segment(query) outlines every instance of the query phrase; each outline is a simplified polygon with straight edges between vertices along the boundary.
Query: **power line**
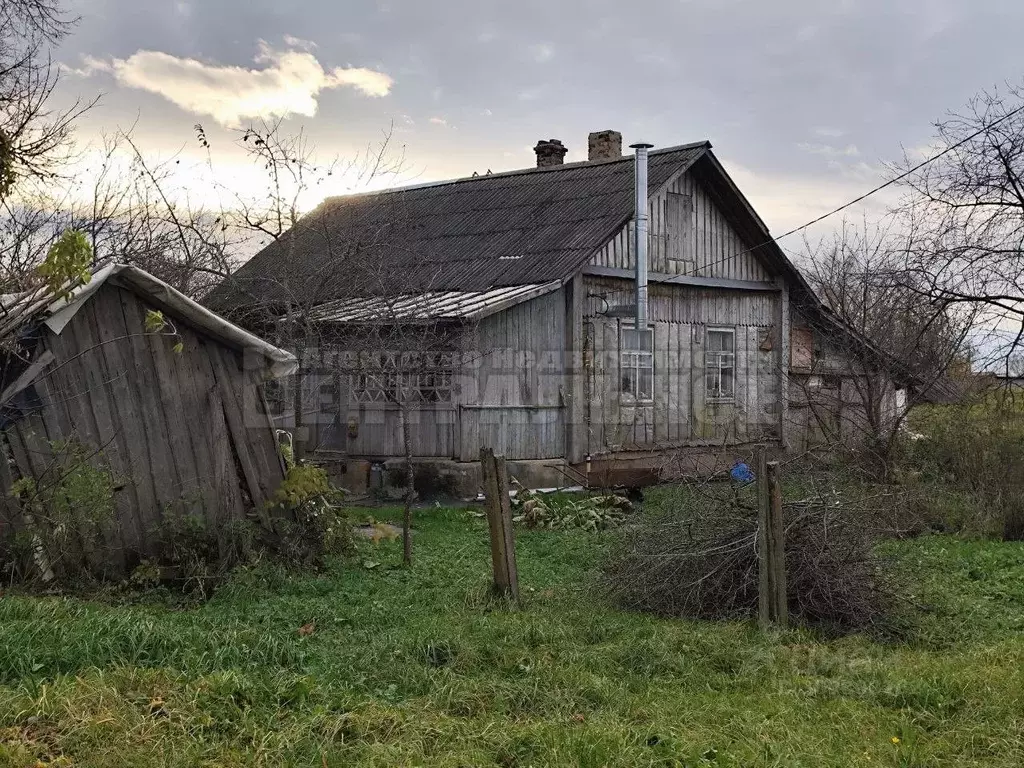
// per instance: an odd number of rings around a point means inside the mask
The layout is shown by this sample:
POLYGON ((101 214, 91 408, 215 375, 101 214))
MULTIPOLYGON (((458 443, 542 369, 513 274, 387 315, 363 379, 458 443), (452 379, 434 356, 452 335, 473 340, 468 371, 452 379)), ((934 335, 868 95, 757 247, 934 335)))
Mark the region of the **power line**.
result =
POLYGON ((949 146, 897 176, 892 178, 848 202, 804 224, 747 249, 734 253, 715 262, 701 266, 693 271, 673 276, 664 282, 671 282, 675 279, 698 275, 700 271, 753 251, 764 246, 769 245, 810 227, 861 202, 875 194, 905 179, 931 163, 966 144, 1007 120, 1024 111, 1024 104, 991 123, 983 125, 980 129, 958 142, 949 146))

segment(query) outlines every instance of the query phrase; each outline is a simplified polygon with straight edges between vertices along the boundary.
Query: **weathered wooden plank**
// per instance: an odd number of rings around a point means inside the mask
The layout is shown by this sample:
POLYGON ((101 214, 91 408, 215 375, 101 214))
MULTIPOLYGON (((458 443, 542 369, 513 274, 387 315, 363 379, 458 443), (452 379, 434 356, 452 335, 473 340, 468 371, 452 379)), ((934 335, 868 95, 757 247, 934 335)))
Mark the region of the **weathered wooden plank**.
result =
POLYGON ((210 359, 223 406, 228 430, 236 459, 244 477, 251 502, 255 508, 259 508, 269 497, 272 490, 268 486, 267 479, 260 474, 263 469, 249 442, 243 411, 237 399, 235 388, 236 381, 227 367, 218 350, 211 350, 210 359))
POLYGON ((788 614, 787 579, 785 556, 785 528, 783 513, 780 466, 778 461, 767 462, 767 482, 769 489, 769 513, 770 523, 766 531, 769 544, 770 601, 772 605, 773 618, 781 628, 787 628, 789 623, 788 614))
MULTIPOLYGON (((132 553, 140 554, 146 551, 146 541, 155 532, 146 530, 146 509, 155 520, 156 502, 152 484, 142 477, 148 474, 148 435, 145 428, 142 402, 136 383, 139 372, 130 353, 130 340, 123 337, 144 332, 144 327, 128 329, 120 302, 131 295, 113 286, 106 286, 90 300, 87 310, 91 311, 92 319, 89 329, 99 343, 96 349, 95 361, 85 358, 76 361, 75 365, 99 365, 103 370, 112 410, 111 416, 118 422, 112 450, 107 455, 111 470, 126 484, 118 501, 118 514, 120 521, 120 534, 126 556, 132 553)), ((79 322, 89 322, 84 315, 79 322)))
POLYGON ((769 539, 768 533, 770 526, 770 489, 768 478, 766 455, 763 447, 758 447, 756 454, 756 473, 758 508, 757 544, 758 562, 758 621, 762 630, 769 629, 772 618, 771 571, 769 539))
POLYGON ((495 457, 492 448, 486 447, 480 451, 481 473, 483 478, 487 505, 490 542, 491 546, 494 587, 497 592, 517 600, 519 595, 518 588, 518 579, 513 528, 511 516, 507 467, 504 457, 495 457))
MULTIPOLYGON (((67 463, 67 435, 71 432, 66 413, 57 399, 53 383, 45 373, 33 384, 42 403, 40 410, 29 419, 40 429, 41 434, 33 435, 34 446, 29 449, 47 457, 53 457, 51 476, 47 481, 60 482, 64 474, 71 468, 67 463)), ((124 570, 124 538, 121 533, 122 517, 119 513, 117 495, 112 500, 114 506, 112 519, 103 522, 96 531, 77 530, 75 536, 76 556, 86 560, 95 574, 111 571, 121 574, 124 570)), ((121 477, 113 470, 118 456, 115 448, 89 458, 90 463, 106 471, 111 471, 115 478, 121 477), (112 453, 115 461, 109 460, 112 453)))
POLYGON ((0 540, 8 537, 11 532, 22 529, 21 517, 21 505, 11 495, 14 478, 10 469, 10 462, 13 458, 5 434, 0 433, 0 517, 0 540))
POLYGON ((220 502, 220 513, 217 517, 238 521, 246 520, 247 504, 244 478, 239 476, 220 387, 214 374, 210 348, 215 343, 204 339, 200 339, 200 350, 188 358, 200 412, 210 416, 205 430, 210 458, 213 484, 220 502))
MULTIPOLYGON (((85 446, 101 452, 103 464, 122 482, 131 482, 133 465, 132 457, 145 452, 145 438, 137 439, 138 419, 124 413, 129 407, 128 380, 138 372, 134 365, 120 363, 117 355, 127 333, 122 317, 108 319, 106 310, 111 302, 117 302, 117 289, 105 286, 82 307, 59 338, 70 343, 64 347, 68 368, 80 373, 85 383, 80 400, 82 407, 91 411, 96 430, 91 442, 82 442, 85 446)), ((118 499, 117 543, 110 542, 111 548, 120 548, 120 556, 139 552, 145 539, 143 526, 132 508, 139 498, 130 494, 124 500, 118 499)), ((137 463, 145 467, 145 460, 137 463)))
POLYGON ((778 299, 778 323, 780 330, 778 369, 779 382, 778 387, 779 415, 779 434, 783 449, 788 449, 788 443, 787 432, 789 420, 789 382, 791 322, 788 284, 782 280, 781 293, 778 299))
MULTIPOLYGON (((148 452, 150 462, 137 466, 141 474, 147 475, 152 486, 156 504, 151 508, 141 510, 147 535, 162 526, 164 509, 178 509, 181 496, 181 484, 172 452, 169 434, 171 429, 159 395, 157 378, 147 340, 143 332, 145 328, 145 309, 136 296, 128 291, 123 291, 120 296, 120 304, 129 334, 130 358, 135 367, 133 387, 139 398, 141 420, 145 428, 146 444, 143 449, 148 452)), ((139 478, 139 482, 146 482, 145 478, 139 478)))
MULTIPOLYGON (((182 421, 188 447, 182 446, 192 456, 192 465, 183 465, 186 473, 185 482, 202 506, 206 529, 216 534, 223 547, 225 525, 232 519, 241 519, 243 513, 238 494, 225 494, 221 486, 227 479, 210 442, 211 433, 217 430, 217 422, 223 423, 223 415, 212 411, 208 390, 214 384, 201 375, 201 367, 196 358, 209 352, 201 337, 183 324, 177 327, 182 350, 174 359, 168 370, 174 378, 173 387, 181 407, 186 408, 189 416, 182 421)), ((224 433, 221 429, 218 433, 223 440, 224 433)))

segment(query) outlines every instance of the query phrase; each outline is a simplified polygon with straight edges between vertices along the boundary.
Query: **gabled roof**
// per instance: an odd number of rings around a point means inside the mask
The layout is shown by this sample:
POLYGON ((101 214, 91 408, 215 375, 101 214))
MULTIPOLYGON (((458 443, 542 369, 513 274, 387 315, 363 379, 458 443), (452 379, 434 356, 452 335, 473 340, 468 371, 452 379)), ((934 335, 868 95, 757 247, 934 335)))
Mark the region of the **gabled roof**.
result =
MULTIPOLYGON (((349 297, 429 291, 486 291, 496 288, 563 280, 581 268, 633 215, 634 161, 630 156, 615 160, 512 171, 368 194, 330 198, 306 216, 288 233, 262 250, 208 297, 208 304, 223 310, 290 302, 305 306, 349 297)), ((706 141, 650 152, 649 187, 654 191, 709 152, 710 144, 706 141)))

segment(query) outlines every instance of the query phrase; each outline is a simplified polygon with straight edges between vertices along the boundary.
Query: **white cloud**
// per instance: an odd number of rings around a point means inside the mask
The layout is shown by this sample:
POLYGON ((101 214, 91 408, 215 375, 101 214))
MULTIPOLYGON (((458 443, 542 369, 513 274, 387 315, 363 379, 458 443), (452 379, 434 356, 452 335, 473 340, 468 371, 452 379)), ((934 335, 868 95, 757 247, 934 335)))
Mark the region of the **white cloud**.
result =
POLYGON ((837 128, 825 126, 813 128, 813 133, 820 137, 829 138, 837 138, 845 135, 845 131, 837 128))
POLYGON ((388 75, 372 69, 353 67, 325 69, 310 51, 276 50, 260 40, 259 52, 254 60, 261 68, 249 68, 211 64, 192 59, 181 58, 157 51, 140 50, 128 58, 103 61, 85 57, 83 70, 73 70, 84 77, 100 71, 111 72, 120 85, 158 94, 185 110, 196 114, 209 115, 224 126, 237 126, 243 118, 266 117, 313 116, 317 113, 319 95, 322 91, 345 87, 352 88, 367 96, 382 97, 389 93, 395 81, 388 75))
POLYGON ((293 48, 297 48, 311 52, 318 47, 315 42, 296 37, 289 34, 284 34, 283 39, 286 45, 293 48))
POLYGON ((551 60, 555 54, 554 46, 549 43, 540 43, 531 46, 529 50, 530 55, 535 62, 540 63, 544 63, 551 60))
POLYGON ((446 119, 439 117, 434 116, 429 118, 428 122, 435 125, 442 126, 447 126, 448 124, 446 119))
POLYGON ((845 147, 835 147, 829 144, 804 142, 797 145, 799 149, 813 154, 822 155, 828 157, 857 157, 860 153, 856 145, 850 144, 845 147))

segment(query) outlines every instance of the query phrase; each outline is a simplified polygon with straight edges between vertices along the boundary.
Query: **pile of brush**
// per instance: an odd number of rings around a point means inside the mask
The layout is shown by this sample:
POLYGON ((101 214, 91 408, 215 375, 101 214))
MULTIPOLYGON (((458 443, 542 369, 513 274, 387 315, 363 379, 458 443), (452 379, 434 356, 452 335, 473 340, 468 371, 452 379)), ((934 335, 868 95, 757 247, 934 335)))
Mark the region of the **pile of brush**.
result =
MULTIPOLYGON (((620 544, 604 565, 603 585, 619 606, 666 616, 722 620, 756 618, 758 605, 758 526, 755 500, 732 490, 688 492, 679 508, 639 522, 625 531, 620 544)), ((824 494, 784 505, 785 543, 789 614, 795 622, 836 632, 880 630, 889 625, 903 588, 894 563, 877 550, 883 533, 874 525, 878 513, 867 504, 824 494)))

